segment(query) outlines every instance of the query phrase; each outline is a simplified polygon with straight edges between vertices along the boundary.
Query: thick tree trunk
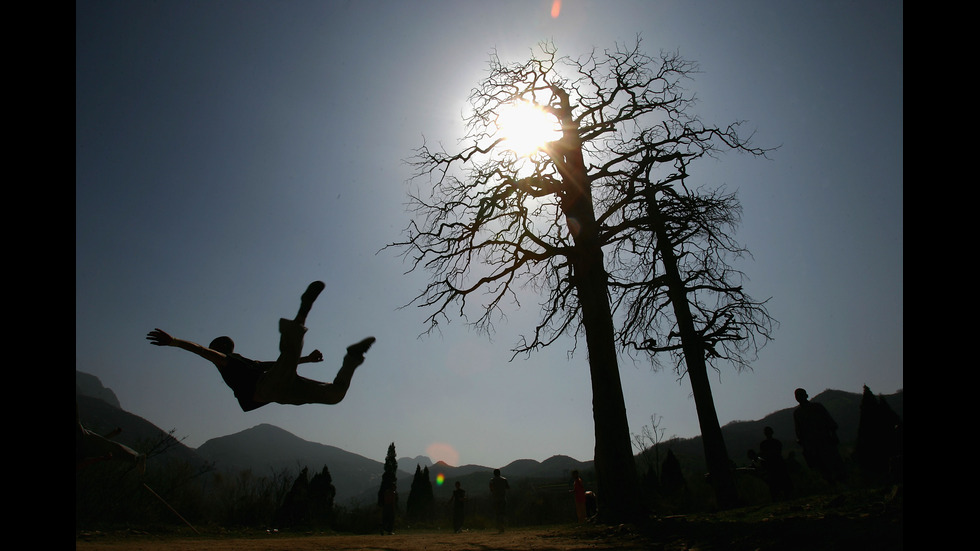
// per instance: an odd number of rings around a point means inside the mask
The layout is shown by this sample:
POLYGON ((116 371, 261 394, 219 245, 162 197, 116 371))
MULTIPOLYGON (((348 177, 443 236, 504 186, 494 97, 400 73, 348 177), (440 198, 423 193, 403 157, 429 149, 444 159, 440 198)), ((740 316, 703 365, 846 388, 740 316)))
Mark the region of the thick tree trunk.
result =
MULTIPOLYGON (((710 386, 703 350, 685 351, 685 358, 699 420, 710 482, 715 492, 719 507, 724 509, 736 507, 739 501, 732 468, 716 411, 710 386)), ((686 331, 681 329, 681 337, 683 340, 686 331)))
POLYGON ((696 330, 683 281, 680 275, 676 257, 656 200, 650 196, 648 200, 648 211, 657 242, 657 247, 663 261, 668 295, 675 314, 697 411, 710 482, 714 490, 720 508, 731 508, 738 504, 738 496, 733 473, 714 404, 707 371, 704 346, 696 330))
POLYGON ((600 521, 609 522, 624 522, 636 520, 640 513, 639 490, 614 339, 614 331, 600 254, 598 259, 583 262, 588 267, 576 267, 578 297, 581 304, 588 351, 592 386, 595 439, 595 462, 598 487, 600 521))
MULTIPOLYGON (((636 520, 641 513, 638 483, 617 357, 614 328, 608 292, 608 277, 604 268, 602 252, 590 189, 579 142, 574 141, 566 148, 562 166, 564 190, 561 205, 574 240, 573 276, 578 299, 582 309, 582 321, 586 334, 592 385, 595 438, 595 464, 598 487, 599 517, 602 522, 624 522, 636 520)), ((565 134, 570 140, 577 140, 577 134, 565 134)))

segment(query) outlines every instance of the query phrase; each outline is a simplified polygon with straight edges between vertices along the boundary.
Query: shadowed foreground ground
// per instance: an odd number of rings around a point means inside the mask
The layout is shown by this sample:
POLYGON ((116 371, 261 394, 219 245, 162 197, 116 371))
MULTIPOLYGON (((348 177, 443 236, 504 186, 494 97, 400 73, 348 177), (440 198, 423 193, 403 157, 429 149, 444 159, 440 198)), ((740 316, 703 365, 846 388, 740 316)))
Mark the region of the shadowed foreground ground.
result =
POLYGON ((585 533, 594 529, 576 529, 569 527, 549 527, 543 528, 514 529, 501 534, 491 530, 471 531, 459 534, 431 532, 405 532, 392 535, 347 535, 242 537, 230 538, 208 537, 155 538, 147 537, 117 537, 97 538, 87 542, 76 538, 76 550, 123 550, 138 549, 144 551, 269 551, 273 550, 306 551, 334 550, 339 551, 369 550, 428 551, 483 551, 492 550, 511 551, 558 550, 649 549, 641 541, 631 548, 629 541, 634 536, 608 538, 585 533))
POLYGON ((454 534, 447 532, 404 532, 393 535, 291 535, 256 532, 248 534, 161 535, 132 532, 118 533, 84 533, 76 535, 76 551, 114 551, 129 550, 152 551, 317 551, 324 550, 443 551, 565 551, 622 549, 675 551, 694 550, 772 551, 789 549, 806 551, 829 550, 893 551, 903 549, 903 500, 900 491, 817 496, 780 504, 745 508, 714 514, 659 518, 642 527, 631 526, 571 525, 512 529, 501 535, 492 530, 477 530, 454 534))

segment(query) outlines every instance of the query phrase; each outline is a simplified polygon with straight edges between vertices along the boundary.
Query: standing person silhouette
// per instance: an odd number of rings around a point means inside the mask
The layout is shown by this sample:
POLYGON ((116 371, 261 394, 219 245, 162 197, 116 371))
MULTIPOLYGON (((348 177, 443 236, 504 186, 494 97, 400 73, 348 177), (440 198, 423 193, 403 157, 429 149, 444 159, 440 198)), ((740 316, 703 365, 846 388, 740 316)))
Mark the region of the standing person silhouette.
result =
POLYGON ((464 519, 465 490, 461 489, 461 483, 457 480, 455 483, 455 488, 450 499, 453 506, 453 525, 454 533, 461 533, 464 519))
POLYGON ((805 461, 810 468, 817 471, 829 482, 844 481, 844 466, 838 450, 839 440, 836 433, 838 426, 824 407, 820 404, 809 401, 807 393, 804 389, 798 387, 795 391, 795 397, 799 404, 793 412, 794 423, 798 443, 802 446, 805 461))
POLYGON ((792 485, 787 464, 782 455, 782 445, 781 441, 773 437, 774 431, 767 425, 764 429, 765 439, 759 443, 760 455, 766 467, 767 475, 767 482, 769 483, 771 496, 774 501, 789 498, 792 492, 792 485))
POLYGON ((382 509, 382 514, 381 535, 394 535, 394 530, 395 513, 398 497, 396 481, 392 480, 383 484, 379 491, 379 504, 382 509))
POLYGON ((506 491, 509 490, 509 484, 506 478, 502 477, 500 469, 495 469, 489 484, 495 515, 498 533, 504 533, 506 510, 506 491))
POLYGON ((586 509, 586 491, 578 470, 573 470, 571 474, 573 485, 572 491, 575 505, 577 518, 579 523, 583 523, 587 520, 586 509))
POLYGON ((283 318, 279 319, 280 345, 280 355, 276 361, 255 361, 234 353, 234 342, 227 336, 215 338, 207 348, 189 341, 178 339, 159 329, 149 332, 147 338, 153 345, 177 347, 196 354, 213 363, 219 371, 224 381, 233 391, 243 411, 251 411, 272 402, 291 405, 314 404, 337 404, 346 396, 354 371, 364 360, 364 354, 376 340, 371 336, 348 347, 341 367, 332 384, 311 380, 297 375, 297 366, 302 363, 323 361, 323 356, 318 349, 307 356, 301 357, 304 336, 306 332, 305 321, 313 303, 326 286, 323 282, 316 281, 311 283, 301 297, 301 305, 295 318, 291 320, 283 318))

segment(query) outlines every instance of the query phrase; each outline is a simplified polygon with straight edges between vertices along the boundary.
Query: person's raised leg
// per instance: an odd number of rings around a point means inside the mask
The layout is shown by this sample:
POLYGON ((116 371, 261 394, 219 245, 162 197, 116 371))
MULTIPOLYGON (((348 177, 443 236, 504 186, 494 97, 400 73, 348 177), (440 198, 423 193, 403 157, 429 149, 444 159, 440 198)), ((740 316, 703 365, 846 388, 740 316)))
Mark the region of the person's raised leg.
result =
POLYGON ((255 400, 262 402, 293 403, 291 396, 295 393, 296 382, 298 378, 297 369, 301 354, 306 327, 297 321, 284 318, 280 318, 279 323, 280 341, 279 346, 280 352, 279 356, 272 366, 261 375, 256 383, 255 400))
POLYGON ((294 320, 300 324, 305 326, 306 318, 309 313, 313 303, 319 295, 325 289, 325 284, 321 281, 313 281, 308 287, 301 297, 301 305, 297 314, 294 320))
POLYGON ((342 366, 334 380, 334 385, 345 387, 349 387, 353 374, 355 369, 364 362, 364 355, 376 340, 375 337, 368 337, 348 347, 342 366))
POLYGON ((301 304, 296 316, 293 320, 281 319, 279 323, 280 339, 280 355, 273 369, 295 375, 302 352, 303 340, 306 331, 305 322, 314 302, 325 287, 324 283, 320 281, 313 281, 301 297, 301 304))
POLYGON ((294 405, 309 404, 323 404, 330 405, 338 403, 344 399, 350 387, 352 377, 356 368, 364 362, 364 354, 375 341, 375 337, 369 337, 348 347, 343 363, 333 382, 330 383, 315 381, 302 377, 296 376, 288 394, 280 396, 277 401, 294 405))
POLYGON ((301 297, 301 305, 295 318, 291 320, 284 318, 279 319, 280 345, 279 343, 280 354, 273 367, 262 375, 256 385, 255 397, 258 401, 285 403, 295 403, 303 398, 296 398, 297 367, 302 353, 303 341, 306 332, 305 321, 313 303, 326 286, 320 281, 314 281, 308 287, 301 297))

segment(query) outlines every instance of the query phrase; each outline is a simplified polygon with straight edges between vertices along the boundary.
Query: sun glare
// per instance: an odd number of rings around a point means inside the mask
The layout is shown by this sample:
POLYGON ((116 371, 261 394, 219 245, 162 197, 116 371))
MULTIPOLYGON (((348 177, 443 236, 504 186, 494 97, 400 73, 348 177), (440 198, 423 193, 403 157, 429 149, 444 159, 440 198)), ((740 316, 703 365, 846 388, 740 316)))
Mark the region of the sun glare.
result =
POLYGON ((436 442, 429 445, 426 449, 426 453, 432 461, 437 462, 441 461, 451 466, 458 466, 460 457, 458 452, 450 445, 442 442, 436 442))
POLYGON ((531 103, 525 102, 518 102, 501 107, 498 116, 497 125, 500 131, 500 135, 506 139, 506 147, 520 156, 528 156, 534 153, 547 142, 556 140, 561 137, 555 118, 531 103))

